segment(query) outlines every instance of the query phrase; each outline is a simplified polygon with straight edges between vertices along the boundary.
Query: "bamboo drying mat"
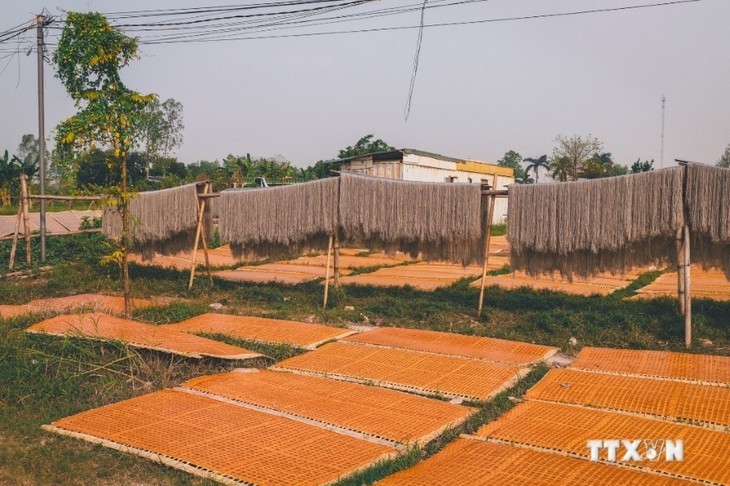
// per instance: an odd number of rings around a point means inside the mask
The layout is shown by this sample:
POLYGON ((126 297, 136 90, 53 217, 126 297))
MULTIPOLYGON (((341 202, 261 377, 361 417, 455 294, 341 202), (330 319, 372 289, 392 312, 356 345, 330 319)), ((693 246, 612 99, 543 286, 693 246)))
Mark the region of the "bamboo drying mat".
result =
POLYGON ((621 468, 599 463, 516 447, 462 438, 450 444, 437 454, 409 469, 404 470, 386 478, 377 484, 386 486, 423 485, 456 486, 466 485, 503 486, 558 486, 562 485, 601 486, 609 484, 622 485, 638 484, 647 485, 685 484, 686 482, 654 474, 621 468))
MULTIPOLYGON (((339 260, 340 269, 350 269, 366 267, 389 265, 395 265, 403 263, 403 259, 390 258, 381 253, 377 254, 371 254, 366 256, 348 255, 340 255, 339 260)), ((308 265, 326 267, 327 255, 317 255, 312 257, 308 256, 303 256, 290 261, 292 264, 308 265)), ((333 261, 331 258, 330 265, 333 265, 333 261)))
POLYGON ((582 349, 572 367, 592 371, 630 375, 649 376, 680 380, 701 382, 730 384, 730 357, 680 353, 664 351, 619 350, 615 349, 586 347, 582 349))
POLYGON ((197 316, 179 323, 162 326, 166 328, 193 333, 203 333, 222 334, 242 339, 268 343, 287 344, 307 349, 314 349, 322 343, 351 335, 356 331, 322 325, 258 317, 209 313, 197 316))
POLYGON ((21 315, 28 314, 37 310, 24 305, 0 305, 0 318, 7 319, 13 318, 21 315))
MULTIPOLYGON (((419 262, 419 263, 379 269, 374 272, 347 277, 343 277, 340 281, 347 284, 384 286, 403 286, 408 285, 423 290, 433 290, 437 288, 450 285, 463 278, 475 278, 481 275, 483 267, 474 265, 466 266, 455 264, 445 263, 419 262)), ((506 257, 490 257, 489 268, 500 268, 507 263, 506 257)))
POLYGON ((445 354, 449 355, 482 359, 513 364, 524 365, 537 362, 548 358, 556 352, 557 348, 519 342, 483 337, 462 335, 451 333, 412 329, 382 327, 367 332, 348 337, 346 341, 445 354))
POLYGON ((116 340, 125 342, 131 346, 161 351, 196 358, 206 356, 224 359, 249 359, 264 356, 243 348, 200 337, 160 326, 151 325, 98 313, 77 315, 61 315, 30 326, 27 331, 33 333, 42 333, 60 336, 79 337, 102 340, 116 340))
MULTIPOLYGON (((100 312, 124 313, 124 297, 112 296, 100 294, 81 294, 71 296, 39 299, 29 302, 28 306, 41 310, 70 311, 81 308, 90 309, 100 312)), ((143 308, 153 305, 152 301, 141 299, 132 299, 132 308, 143 308)))
POLYGON ((596 373, 567 369, 553 369, 526 393, 526 398, 531 399, 573 404, 595 408, 602 408, 650 415, 672 420, 691 421, 721 426, 730 427, 730 387, 722 387, 638 377, 629 377, 596 373))
POLYGON ((180 386, 185 388, 315 422, 320 426, 333 427, 377 440, 381 439, 399 445, 414 443, 424 444, 449 427, 457 425, 464 421, 474 411, 468 408, 396 391, 290 373, 283 373, 266 370, 246 370, 246 372, 233 372, 195 378, 180 386))
POLYGON ((487 400, 506 388, 527 372, 526 368, 471 359, 410 351, 336 342, 328 344, 315 351, 279 362, 274 368, 323 375, 329 378, 369 383, 384 387, 404 390, 422 394, 440 394, 444 396, 478 400, 487 400))
MULTIPOLYGON (((693 298, 705 298, 720 301, 730 301, 730 282, 720 270, 703 270, 692 266, 691 271, 691 293, 693 298)), ((636 295, 631 299, 641 299, 662 297, 666 296, 674 298, 677 298, 677 272, 661 274, 657 279, 645 287, 638 290, 636 295)))
MULTIPOLYGON (((214 272, 213 275, 221 279, 233 281, 262 282, 275 282, 287 284, 297 284, 325 277, 325 269, 317 266, 307 265, 300 265, 289 263, 271 263, 261 265, 241 267, 235 270, 229 270, 214 272)), ((341 269, 340 274, 347 275, 350 271, 346 269, 341 269)))
MULTIPOLYGON (((527 401, 510 410, 499 419, 484 426, 477 432, 477 436, 510 443, 522 444, 582 458, 590 458, 590 452, 586 441, 616 439, 658 441, 683 439, 684 443, 684 461, 665 461, 662 454, 656 461, 645 460, 638 462, 621 462, 622 465, 636 466, 687 479, 695 479, 718 484, 730 483, 730 470, 727 466, 730 455, 730 434, 702 427, 580 407, 570 405, 531 401, 527 401)), ((620 461, 623 455, 623 448, 617 457, 620 461)), ((643 453, 646 446, 640 446, 639 453, 643 453)), ((604 449, 601 453, 601 458, 606 458, 604 449)))
MULTIPOLYGON (((487 276, 485 280, 485 286, 499 286, 506 289, 515 289, 523 287, 529 287, 536 290, 547 290, 563 292, 571 294, 588 296, 593 294, 608 295, 619 289, 628 285, 630 280, 619 277, 604 276, 585 281, 574 280, 573 282, 542 277, 541 278, 531 277, 521 273, 492 276, 487 276)), ((481 284, 481 278, 470 285, 478 288, 481 284)))
POLYGON ((392 448, 340 434, 289 419, 181 391, 164 390, 60 419, 45 429, 65 435, 69 435, 142 456, 203 476, 212 476, 218 480, 251 484, 319 484, 336 480, 393 453, 392 448))

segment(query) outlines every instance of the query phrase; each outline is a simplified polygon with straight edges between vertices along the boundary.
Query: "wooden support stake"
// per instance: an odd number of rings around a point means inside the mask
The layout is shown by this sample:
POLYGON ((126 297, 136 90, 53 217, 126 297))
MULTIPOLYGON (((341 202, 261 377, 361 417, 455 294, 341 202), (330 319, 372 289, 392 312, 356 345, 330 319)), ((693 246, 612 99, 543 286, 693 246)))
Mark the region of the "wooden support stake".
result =
POLYGON ((329 235, 328 248, 326 263, 325 283, 324 292, 323 307, 326 308, 327 306, 329 285, 330 273, 330 268, 331 258, 333 246, 333 235, 329 235))
POLYGON ((690 276, 690 266, 691 262, 690 257, 690 235, 689 226, 685 225, 684 228, 684 257, 683 261, 684 269, 684 295, 685 307, 684 311, 685 323, 685 345, 687 349, 691 348, 692 342, 692 318, 690 276))
POLYGON ((339 237, 338 233, 335 233, 334 238, 333 265, 334 263, 334 287, 337 288, 339 287, 340 273, 340 244, 339 237))
POLYGON ((9 270, 13 270, 14 266, 17 246, 19 234, 20 223, 22 216, 22 204, 18 207, 18 212, 16 220, 15 230, 13 236, 9 261, 9 265, 8 266, 9 270))
MULTIPOLYGON (((491 237, 491 225, 493 217, 496 195, 494 194, 490 196, 489 208, 486 217, 486 225, 484 240, 484 257, 481 281, 480 284, 480 293, 479 297, 477 317, 481 317, 482 312, 486 277, 488 263, 490 239, 491 237)), ((496 188, 497 180, 497 176, 494 174, 492 189, 496 188)))
POLYGON ((26 246, 26 262, 29 269, 32 263, 31 250, 30 224, 29 219, 29 209, 28 205, 29 203, 28 192, 27 177, 24 173, 20 175, 21 193, 21 201, 24 224, 24 235, 26 246))
POLYGON ((677 291, 679 306, 679 308, 681 315, 685 315, 685 301, 684 278, 684 234, 683 236, 684 228, 680 228, 677 233, 676 241, 677 245, 677 291))
MULTIPOLYGON (((191 269, 189 281, 188 290, 191 289, 193 284, 196 266, 196 259, 200 238, 202 234, 202 228, 204 215, 205 205, 205 199, 198 202, 198 220, 197 224, 193 250, 192 257, 191 269)), ((208 189, 207 184, 204 189, 204 193, 206 193, 208 189)), ((207 257, 207 251, 206 254, 207 257)))
MULTIPOLYGON (((207 241, 206 232, 202 227, 201 237, 203 248, 206 268, 206 272, 209 278, 209 281, 212 285, 213 283, 212 275, 210 267, 209 252, 207 241)), ((211 186, 210 182, 207 182, 204 189, 204 193, 210 192, 211 186)), ((201 203, 202 207, 201 210, 204 215, 205 212, 205 205, 206 201, 204 198, 201 203)))

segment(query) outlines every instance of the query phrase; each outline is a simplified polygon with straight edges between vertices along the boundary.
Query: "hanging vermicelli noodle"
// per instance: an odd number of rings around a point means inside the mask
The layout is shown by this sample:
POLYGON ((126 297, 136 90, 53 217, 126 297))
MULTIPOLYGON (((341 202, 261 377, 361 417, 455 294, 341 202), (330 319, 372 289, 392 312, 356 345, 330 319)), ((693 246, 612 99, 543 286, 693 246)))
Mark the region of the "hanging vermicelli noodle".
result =
POLYGON ((426 260, 443 260, 463 263, 480 262, 483 258, 483 211, 488 205, 482 203, 480 184, 436 183, 414 182, 351 174, 343 172, 341 176, 340 223, 342 240, 364 245, 368 249, 384 250, 389 253, 399 250, 409 253, 414 257, 419 256, 426 260))
POLYGON ((227 191, 222 192, 220 201, 216 208, 220 216, 220 232, 222 241, 230 242, 233 253, 236 257, 257 258, 276 258, 308 251, 319 251, 327 249, 329 235, 335 232, 337 225, 337 206, 339 186, 339 178, 327 178, 310 182, 285 186, 227 191))
POLYGON ((508 235, 510 246, 510 264, 513 270, 523 270, 531 275, 558 272, 570 278, 574 275, 586 277, 602 272, 625 272, 635 267, 653 264, 676 263, 676 233, 684 226, 683 179, 683 168, 677 167, 638 174, 575 182, 509 186, 508 235))
MULTIPOLYGON (((168 255, 191 250, 193 246, 198 217, 196 184, 190 184, 179 187, 139 193, 134 196, 129 204, 131 232, 133 239, 133 248, 141 253, 146 258, 151 258, 155 252, 168 255)), ((121 212, 115 207, 107 206, 104 210, 102 228, 103 233, 109 238, 119 239, 122 232, 122 221, 121 212)))

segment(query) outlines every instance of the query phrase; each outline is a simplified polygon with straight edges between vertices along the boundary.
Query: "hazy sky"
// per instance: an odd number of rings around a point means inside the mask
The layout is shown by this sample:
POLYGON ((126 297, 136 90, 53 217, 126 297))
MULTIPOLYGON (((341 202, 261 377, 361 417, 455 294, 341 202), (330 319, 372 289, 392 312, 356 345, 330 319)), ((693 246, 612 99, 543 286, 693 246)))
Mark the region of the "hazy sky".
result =
MULTIPOLYGON (((529 158, 551 153, 556 135, 593 134, 619 162, 629 165, 638 158, 660 160, 661 96, 666 94, 665 166, 677 158, 715 163, 730 140, 730 0, 704 0, 699 3, 568 17, 430 28, 424 30, 419 68, 409 121, 403 119, 418 30, 402 30, 340 35, 141 46, 142 57, 121 72, 129 87, 180 101, 184 105, 185 141, 176 154, 183 162, 220 159, 230 153, 257 156, 280 155, 300 166, 336 156, 339 149, 355 143, 362 135, 372 133, 394 146, 414 148, 459 157, 495 162, 509 149, 529 158)), ((0 46, 0 150, 14 151, 24 133, 37 133, 36 54, 5 57, 17 44, 0 46)), ((425 23, 466 21, 653 3, 662 0, 492 0, 425 10, 425 23)), ((174 8, 243 3, 239 1, 215 0, 105 1, 95 0, 0 0, 0 31, 27 21, 44 7, 57 16, 60 9, 108 12, 155 8, 174 8)), ((46 64, 46 133, 75 109, 50 66, 46 64)), ((402 15, 309 28, 295 33, 419 24, 419 11, 402 15)), ((415 0, 381 0, 370 6, 353 7, 345 13, 420 3, 415 0)), ((30 31, 21 45, 21 52, 35 40, 35 31, 30 31)))

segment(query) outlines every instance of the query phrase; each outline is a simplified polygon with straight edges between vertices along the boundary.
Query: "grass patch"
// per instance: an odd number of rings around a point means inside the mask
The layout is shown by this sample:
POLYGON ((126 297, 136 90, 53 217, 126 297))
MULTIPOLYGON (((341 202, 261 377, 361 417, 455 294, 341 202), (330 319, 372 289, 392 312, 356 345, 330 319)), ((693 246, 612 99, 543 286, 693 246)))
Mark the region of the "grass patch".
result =
POLYGON ((510 274, 511 272, 511 267, 507 264, 506 264, 501 267, 500 268, 487 271, 487 275, 490 276, 497 276, 501 275, 510 274))
POLYGON ((504 224, 500 224, 492 225, 490 229, 490 232, 491 236, 502 236, 506 235, 507 227, 506 223, 504 224))
MULTIPOLYGON (((586 346, 684 351, 683 337, 684 323, 674 299, 626 300, 621 299, 657 278, 660 272, 645 273, 621 291, 610 296, 574 296, 559 292, 486 287, 483 318, 474 317, 478 292, 465 280, 431 292, 407 287, 343 286, 331 290, 329 308, 322 309, 322 285, 317 281, 297 285, 240 283, 199 279, 191 291, 187 291, 187 272, 131 265, 133 297, 163 296, 172 303, 135 311, 135 319, 156 324, 175 322, 207 312, 212 302, 222 303, 227 313, 323 323, 340 327, 355 323, 426 329, 516 340, 556 346, 571 354, 586 346), (572 336, 579 341, 575 349, 567 343, 572 336)), ((175 386, 193 377, 229 370, 236 366, 261 366, 270 362, 195 360, 127 347, 120 343, 108 343, 25 334, 24 328, 48 315, 38 314, 0 322, 0 484, 209 484, 204 481, 139 458, 43 432, 39 426, 74 413, 166 387, 175 386)), ((2 304, 21 304, 33 299, 93 292, 121 295, 122 287, 118 268, 99 266, 97 256, 107 252, 100 235, 91 234, 48 239, 59 240, 54 268, 44 273, 33 271, 24 279, 0 279, 2 304)), ((514 406, 507 396, 518 397, 545 372, 539 367, 510 390, 479 406, 479 413, 461 429, 449 431, 434 442, 362 473, 343 484, 366 483, 407 467, 437 451, 462 431, 472 431, 514 406)), ((712 348, 694 347, 691 352, 730 355, 730 303, 696 298, 693 302, 694 337, 712 340, 712 348)), ((266 345, 212 335, 217 339, 257 351, 279 360, 300 354, 301 350, 286 346, 266 345)), ((0 243, 0 261, 6 251, 0 243)))
POLYGON ((672 269, 666 268, 668 269, 651 271, 641 274, 628 285, 626 287, 617 290, 610 295, 611 297, 621 299, 627 298, 636 295, 638 289, 645 287, 652 283, 662 274, 670 272, 672 269))

